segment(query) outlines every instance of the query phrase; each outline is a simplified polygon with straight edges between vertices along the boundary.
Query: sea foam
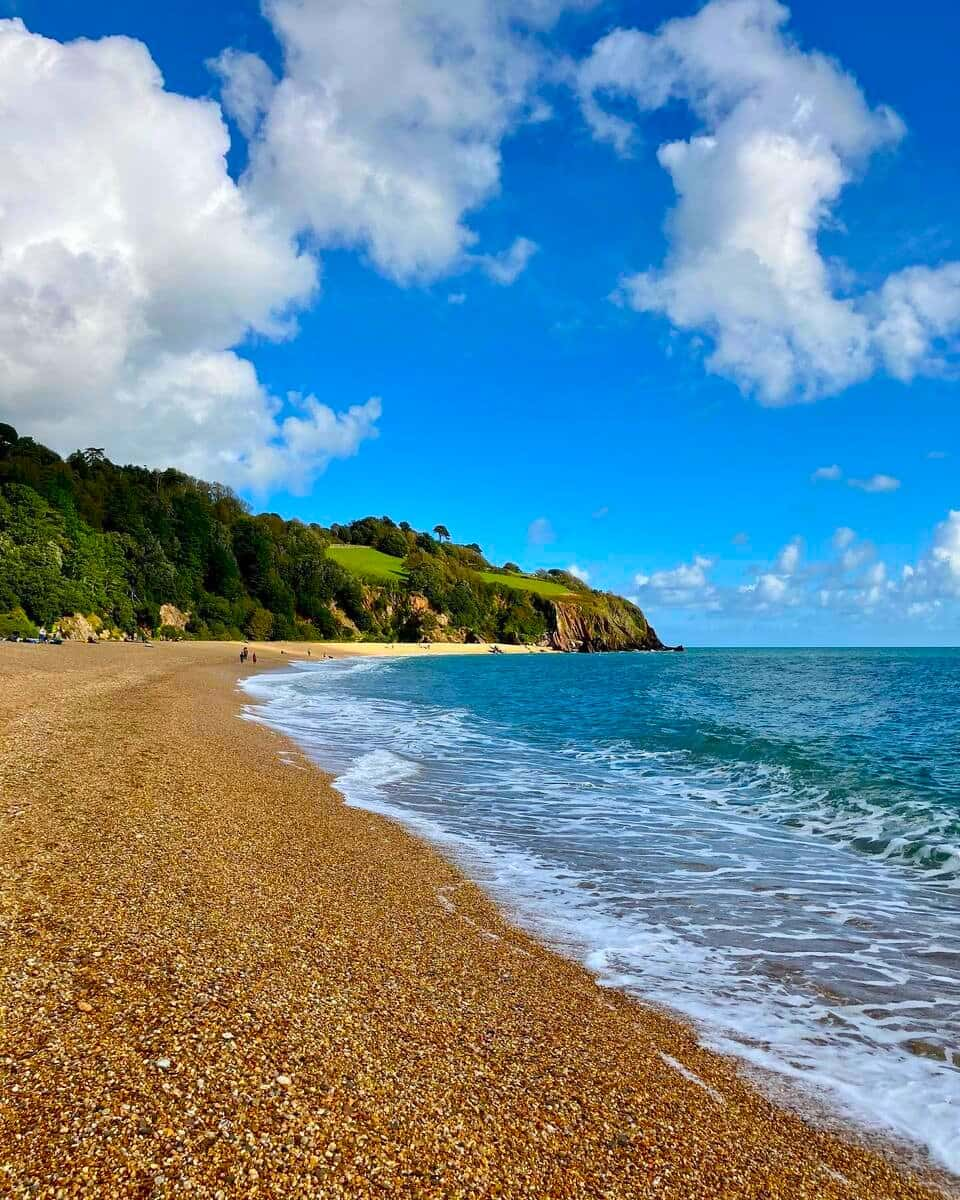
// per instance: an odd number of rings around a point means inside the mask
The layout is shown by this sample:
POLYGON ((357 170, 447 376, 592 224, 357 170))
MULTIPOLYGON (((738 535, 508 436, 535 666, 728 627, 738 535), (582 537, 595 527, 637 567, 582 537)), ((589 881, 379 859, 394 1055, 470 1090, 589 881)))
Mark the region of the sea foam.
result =
POLYGON ((767 759, 763 738, 744 748, 742 755, 704 752, 701 735, 675 738, 676 713, 667 700, 648 708, 634 736, 622 736, 625 717, 610 701, 610 689, 661 668, 631 665, 618 655, 612 666, 520 660, 506 669, 483 662, 371 660, 318 664, 248 679, 249 715, 291 735, 323 768, 333 771, 346 802, 394 817, 452 857, 525 928, 586 966, 602 986, 614 987, 693 1019, 706 1045, 790 1080, 858 1123, 919 1144, 948 1169, 960 1174, 960 926, 949 798, 934 793, 900 794, 892 805, 831 786, 830 772, 767 759), (577 715, 551 716, 559 696, 577 715))

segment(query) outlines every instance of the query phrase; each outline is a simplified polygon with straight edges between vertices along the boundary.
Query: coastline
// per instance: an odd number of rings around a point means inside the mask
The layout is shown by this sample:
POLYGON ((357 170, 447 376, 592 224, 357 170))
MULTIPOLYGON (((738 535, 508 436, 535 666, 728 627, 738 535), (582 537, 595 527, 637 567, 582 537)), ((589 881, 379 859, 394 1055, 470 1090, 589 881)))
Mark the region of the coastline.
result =
MULTIPOLYGON (((513 928, 475 886, 424 844, 387 819, 343 805, 331 782, 282 736, 239 718, 237 647, 213 642, 156 646, 0 646, 0 1011, 2 1015, 0 1160, 13 1196, 179 1195, 188 1179, 196 1195, 624 1196, 919 1197, 939 1194, 883 1159, 779 1109, 753 1089, 733 1063, 705 1051, 683 1023, 595 985, 589 974, 513 928)), ((489 653, 489 647, 378 647, 311 644, 311 653, 489 653)), ((306 654, 305 646, 250 643, 264 669, 306 654)))

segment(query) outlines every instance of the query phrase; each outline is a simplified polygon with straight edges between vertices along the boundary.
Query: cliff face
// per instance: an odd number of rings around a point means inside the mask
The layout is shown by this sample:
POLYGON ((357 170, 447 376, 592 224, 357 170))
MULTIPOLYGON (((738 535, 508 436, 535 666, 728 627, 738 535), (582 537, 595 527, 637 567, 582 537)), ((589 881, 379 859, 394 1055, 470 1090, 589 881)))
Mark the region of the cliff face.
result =
POLYGON ((592 652, 638 650, 661 650, 666 649, 638 607, 620 597, 606 595, 591 597, 588 602, 553 601, 555 622, 549 643, 556 649, 567 652, 592 652))
MULTIPOLYGON (((598 652, 666 649, 640 609, 622 597, 594 592, 573 597, 542 602, 548 624, 539 644, 564 652, 598 652)), ((402 640, 418 640, 424 636, 435 642, 458 642, 487 640, 476 632, 452 623, 448 614, 435 611, 425 596, 414 593, 398 596, 373 587, 365 587, 364 592, 364 607, 381 629, 402 640)), ((343 623, 355 637, 357 627, 344 619, 343 623)))

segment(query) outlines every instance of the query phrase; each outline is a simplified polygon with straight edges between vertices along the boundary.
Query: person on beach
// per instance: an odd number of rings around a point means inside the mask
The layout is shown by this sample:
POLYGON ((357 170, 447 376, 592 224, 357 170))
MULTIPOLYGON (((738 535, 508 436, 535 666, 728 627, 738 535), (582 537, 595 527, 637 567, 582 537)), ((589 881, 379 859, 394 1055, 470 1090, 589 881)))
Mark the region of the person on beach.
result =
POLYGON ((256 652, 253 652, 252 657, 252 663, 255 664, 257 663, 257 657, 256 652))

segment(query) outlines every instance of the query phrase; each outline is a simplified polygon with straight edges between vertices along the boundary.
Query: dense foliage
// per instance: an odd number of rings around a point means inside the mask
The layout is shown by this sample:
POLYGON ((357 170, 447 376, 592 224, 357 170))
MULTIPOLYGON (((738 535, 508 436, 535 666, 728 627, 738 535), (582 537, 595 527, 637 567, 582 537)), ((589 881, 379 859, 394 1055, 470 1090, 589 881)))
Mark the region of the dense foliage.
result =
MULTIPOLYGON (((517 642, 537 642, 553 627, 551 600, 510 580, 517 566, 498 569, 486 561, 478 545, 456 545, 442 524, 429 534, 383 516, 328 528, 267 514, 254 515, 230 489, 191 478, 179 471, 115 466, 95 447, 66 458, 0 424, 0 635, 31 632, 35 624, 53 625, 70 614, 92 614, 108 627, 124 633, 146 630, 177 636, 266 639, 471 637, 517 642), (368 547, 404 562, 395 579, 388 573, 373 586, 326 554, 329 545, 368 547), (190 616, 185 631, 163 621, 160 609, 167 604, 190 616)), ((557 571, 540 574, 557 594, 597 595, 572 576, 557 571)))

